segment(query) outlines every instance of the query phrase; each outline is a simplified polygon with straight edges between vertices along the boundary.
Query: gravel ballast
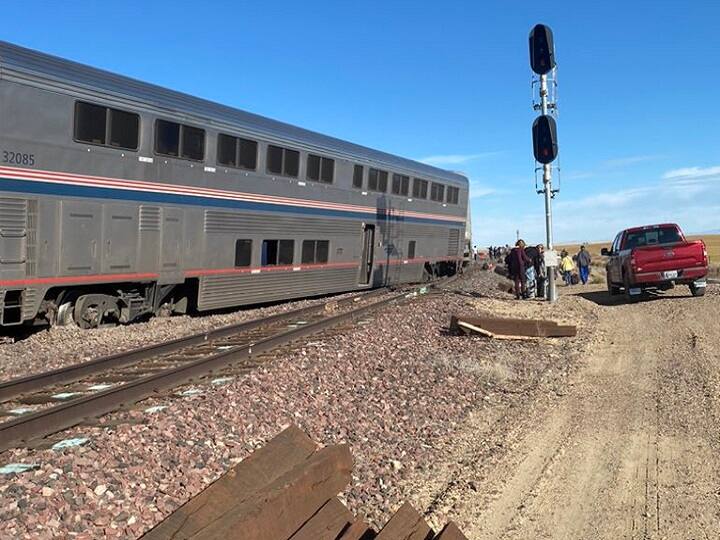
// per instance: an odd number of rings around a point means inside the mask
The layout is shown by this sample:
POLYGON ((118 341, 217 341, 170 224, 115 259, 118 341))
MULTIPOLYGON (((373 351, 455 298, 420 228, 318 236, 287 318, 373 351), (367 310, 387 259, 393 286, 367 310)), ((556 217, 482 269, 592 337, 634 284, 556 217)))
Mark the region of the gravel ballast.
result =
MULTIPOLYGON (((410 299, 362 322, 349 332, 331 337, 310 337, 305 345, 270 361, 249 374, 223 385, 198 384, 201 393, 189 397, 145 400, 134 410, 115 413, 102 418, 107 427, 78 427, 64 433, 62 437, 88 437, 88 444, 60 451, 19 449, 0 455, 0 466, 10 463, 36 464, 39 468, 24 473, 0 476, 0 538, 136 538, 292 422, 321 444, 351 443, 355 464, 352 486, 344 496, 351 509, 379 525, 414 491, 409 481, 418 471, 431 472, 435 456, 452 441, 452 436, 469 414, 511 407, 516 397, 544 385, 556 388, 576 365, 591 332, 593 314, 588 302, 579 304, 562 299, 555 305, 513 301, 497 287, 504 279, 491 272, 477 271, 457 283, 464 294, 449 291, 410 299), (475 337, 447 335, 447 326, 452 313, 490 313, 520 317, 545 317, 579 324, 579 337, 559 340, 498 341, 475 337), (152 406, 167 406, 153 414, 144 410, 152 406)), ((42 355, 71 343, 75 350, 61 353, 66 360, 76 355, 96 356, 99 347, 121 335, 110 348, 134 342, 133 327, 96 331, 85 341, 82 333, 68 332, 73 338, 56 340, 53 332, 21 342, 25 355, 42 355)), ((190 319, 194 331, 236 321, 231 313, 220 320, 190 319)), ((160 319, 145 324, 164 329, 173 323, 160 319)), ((160 330, 154 341, 177 333, 160 330)))

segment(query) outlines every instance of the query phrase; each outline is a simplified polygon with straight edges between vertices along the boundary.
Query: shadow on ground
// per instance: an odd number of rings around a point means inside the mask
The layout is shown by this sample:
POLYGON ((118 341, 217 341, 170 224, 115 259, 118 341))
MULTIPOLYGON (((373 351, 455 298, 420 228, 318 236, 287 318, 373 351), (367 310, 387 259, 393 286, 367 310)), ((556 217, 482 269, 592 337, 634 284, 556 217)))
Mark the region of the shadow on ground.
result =
MULTIPOLYGON (((593 291, 570 293, 571 295, 578 296, 602 306, 607 306, 609 307, 621 305, 630 304, 624 294, 612 296, 605 290, 593 291)), ((675 294, 669 295, 658 292, 645 292, 637 303, 652 301, 675 300, 682 298, 692 298, 692 294, 675 294)))

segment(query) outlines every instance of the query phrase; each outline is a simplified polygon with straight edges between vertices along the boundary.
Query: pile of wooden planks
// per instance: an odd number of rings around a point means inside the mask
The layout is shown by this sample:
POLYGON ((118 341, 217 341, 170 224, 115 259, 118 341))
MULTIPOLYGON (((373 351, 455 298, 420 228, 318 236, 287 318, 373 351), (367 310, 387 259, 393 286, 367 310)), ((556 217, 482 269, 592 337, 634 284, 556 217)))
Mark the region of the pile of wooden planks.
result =
POLYGON ((352 459, 348 445, 342 445, 320 448, 297 427, 289 427, 260 449, 241 462, 143 536, 142 540, 233 540, 468 540, 454 524, 450 523, 436 535, 419 513, 408 504, 403 505, 380 531, 375 531, 363 519, 356 519, 336 495, 347 487, 351 479, 352 459))
POLYGON ((553 321, 532 319, 522 319, 452 315, 450 325, 450 330, 456 332, 473 333, 492 338, 503 338, 552 337, 574 337, 578 333, 575 325, 561 325, 553 321))

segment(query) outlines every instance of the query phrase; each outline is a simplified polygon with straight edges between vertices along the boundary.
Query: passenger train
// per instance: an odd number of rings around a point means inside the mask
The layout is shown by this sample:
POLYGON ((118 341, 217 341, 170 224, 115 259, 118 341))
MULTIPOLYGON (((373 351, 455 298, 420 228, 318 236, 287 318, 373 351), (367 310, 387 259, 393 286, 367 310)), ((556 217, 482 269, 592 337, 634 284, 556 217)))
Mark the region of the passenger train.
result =
POLYGON ((467 177, 222 105, 6 43, 0 44, 0 326, 74 323, 86 329, 110 322, 128 322, 145 315, 208 310, 425 280, 458 272, 463 256, 468 198, 467 177))

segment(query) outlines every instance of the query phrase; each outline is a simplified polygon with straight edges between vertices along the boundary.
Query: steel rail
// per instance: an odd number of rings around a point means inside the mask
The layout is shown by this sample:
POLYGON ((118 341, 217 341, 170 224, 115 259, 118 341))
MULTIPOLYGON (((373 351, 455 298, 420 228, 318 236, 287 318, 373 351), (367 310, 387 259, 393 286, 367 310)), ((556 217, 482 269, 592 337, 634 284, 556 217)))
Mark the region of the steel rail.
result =
MULTIPOLYGON (((53 385, 77 381, 89 376, 130 365, 152 357, 168 354, 190 347, 249 331, 267 324, 273 324, 320 311, 331 301, 324 303, 230 325, 180 338, 110 355, 48 371, 13 379, 0 383, 0 403, 21 395, 40 390, 53 385)), ((358 299, 367 298, 388 291, 384 288, 334 301, 340 304, 351 303, 358 299)))
POLYGON ((356 318, 387 304, 405 297, 408 293, 402 293, 383 300, 362 306, 350 311, 278 333, 254 343, 240 346, 148 376, 127 383, 123 385, 89 395, 0 424, 0 452, 15 447, 18 443, 46 436, 71 427, 89 418, 100 416, 124 406, 128 406, 161 391, 169 389, 203 376, 209 375, 243 360, 249 360, 254 356, 268 351, 302 337, 313 334, 356 318))

